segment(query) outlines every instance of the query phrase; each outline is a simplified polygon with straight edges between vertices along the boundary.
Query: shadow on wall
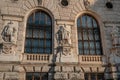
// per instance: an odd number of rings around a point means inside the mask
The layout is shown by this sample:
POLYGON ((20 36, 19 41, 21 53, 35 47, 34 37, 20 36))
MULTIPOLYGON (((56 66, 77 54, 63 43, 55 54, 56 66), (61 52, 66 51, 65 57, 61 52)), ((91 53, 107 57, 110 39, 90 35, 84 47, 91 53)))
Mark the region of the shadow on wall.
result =
MULTIPOLYGON (((100 14, 98 15, 102 15, 102 12, 101 8, 102 6, 103 8, 103 9, 107 7, 108 8, 111 8, 111 4, 109 1, 110 4, 107 4, 107 2, 104 0, 82 0, 83 2, 83 6, 84 8, 82 9, 88 11, 86 10, 91 11, 98 13, 100 14), (107 5, 106 7, 106 3, 107 5), (101 6, 101 7, 100 7, 100 6, 101 6)), ((55 52, 52 59, 52 64, 50 66, 51 68, 49 70, 50 74, 48 75, 52 75, 50 77, 51 80, 53 80, 53 79, 55 76, 55 69, 56 63, 55 65, 57 57, 57 56, 59 53, 58 54, 56 50, 56 54, 55 52)), ((71 80, 80 80, 78 79, 73 77, 71 80)), ((61 79, 59 80, 65 80, 63 79, 65 78, 61 79)), ((59 49, 54 49, 57 50, 59 49)))

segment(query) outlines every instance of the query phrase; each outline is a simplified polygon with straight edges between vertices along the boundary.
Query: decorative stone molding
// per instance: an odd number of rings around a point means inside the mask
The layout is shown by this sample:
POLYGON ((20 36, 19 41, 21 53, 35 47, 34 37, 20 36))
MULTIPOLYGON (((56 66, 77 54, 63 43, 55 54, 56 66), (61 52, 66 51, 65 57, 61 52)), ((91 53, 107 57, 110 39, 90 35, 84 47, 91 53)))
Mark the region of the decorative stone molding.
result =
POLYGON ((84 1, 84 5, 87 10, 90 6, 90 1, 88 0, 82 0, 84 1))
POLYGON ((1 64, 0 67, 0 72, 7 72, 12 71, 12 65, 7 65, 1 64))
POLYGON ((36 0, 38 1, 38 5, 41 5, 42 4, 42 0, 36 0))
POLYGON ((64 80, 68 79, 68 77, 67 73, 55 73, 54 75, 54 79, 57 80, 64 80))
POLYGON ((74 67, 72 66, 63 66, 62 69, 63 72, 74 72, 74 67))
POLYGON ((15 54, 16 50, 16 45, 12 43, 2 43, 1 46, 1 54, 15 54))
POLYGON ((13 72, 9 72, 5 73, 5 80, 19 80, 19 73, 13 72))
POLYGON ((64 8, 68 6, 70 1, 68 0, 59 0, 60 2, 59 1, 60 6, 64 8))
POLYGON ((69 74, 70 76, 70 80, 84 80, 84 73, 71 73, 69 74))
POLYGON ((23 66, 16 65, 18 66, 14 66, 14 71, 17 72, 25 72, 25 71, 23 67, 23 66))

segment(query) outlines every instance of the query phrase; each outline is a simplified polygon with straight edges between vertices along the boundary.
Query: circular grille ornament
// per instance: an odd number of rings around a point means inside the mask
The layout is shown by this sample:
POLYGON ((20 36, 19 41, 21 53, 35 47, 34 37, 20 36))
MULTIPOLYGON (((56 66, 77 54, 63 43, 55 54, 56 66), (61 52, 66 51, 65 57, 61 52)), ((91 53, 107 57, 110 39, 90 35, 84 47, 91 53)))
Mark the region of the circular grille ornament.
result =
POLYGON ((107 8, 112 9, 113 8, 113 4, 111 2, 107 2, 106 5, 107 8))
POLYGON ((64 6, 68 6, 69 3, 68 0, 61 0, 61 5, 64 6))

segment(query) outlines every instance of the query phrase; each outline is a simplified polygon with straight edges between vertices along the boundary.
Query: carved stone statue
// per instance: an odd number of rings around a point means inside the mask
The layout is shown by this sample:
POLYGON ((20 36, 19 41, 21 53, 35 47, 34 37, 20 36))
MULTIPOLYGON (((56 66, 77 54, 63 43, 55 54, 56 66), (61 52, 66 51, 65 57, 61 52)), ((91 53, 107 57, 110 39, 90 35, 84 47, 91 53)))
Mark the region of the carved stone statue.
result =
POLYGON ((113 45, 116 46, 118 43, 119 45, 119 31, 118 27, 113 27, 112 30, 111 34, 112 38, 113 45))
POLYGON ((17 31, 15 27, 14 27, 12 22, 10 21, 11 22, 7 23, 7 26, 6 24, 2 33, 2 37, 5 42, 10 42, 14 43, 16 40, 15 36, 16 38, 16 31, 17 31))
POLYGON ((68 44, 69 46, 71 43, 71 28, 70 30, 67 28, 70 28, 70 26, 63 25, 65 26, 60 26, 60 27, 56 35, 56 38, 58 45, 68 44))

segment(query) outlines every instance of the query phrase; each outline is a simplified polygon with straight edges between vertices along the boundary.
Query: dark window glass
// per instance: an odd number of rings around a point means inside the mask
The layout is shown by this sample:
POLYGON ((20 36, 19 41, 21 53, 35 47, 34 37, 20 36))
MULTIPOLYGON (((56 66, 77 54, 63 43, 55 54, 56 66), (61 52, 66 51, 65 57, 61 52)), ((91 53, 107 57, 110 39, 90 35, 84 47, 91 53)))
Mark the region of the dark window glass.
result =
POLYGON ((29 16, 27 23, 26 33, 25 48, 25 53, 42 53, 40 54, 45 53, 50 54, 52 50, 52 22, 51 18, 46 12, 42 11, 37 11, 33 13, 29 16))
POLYGON ((48 80, 48 73, 42 73, 36 72, 32 73, 28 72, 27 74, 26 72, 26 80, 48 80))
POLYGON ((87 14, 83 14, 85 15, 79 17, 77 21, 77 26, 78 40, 78 46, 79 54, 82 55, 102 55, 101 41, 100 36, 100 32, 99 27, 96 20, 94 19, 95 18, 87 14))
POLYGON ((104 78, 104 74, 102 73, 85 73, 85 80, 106 80, 104 78))

